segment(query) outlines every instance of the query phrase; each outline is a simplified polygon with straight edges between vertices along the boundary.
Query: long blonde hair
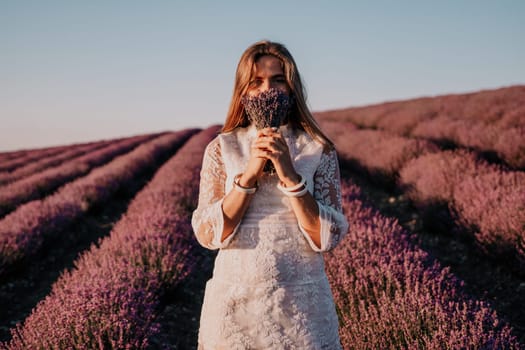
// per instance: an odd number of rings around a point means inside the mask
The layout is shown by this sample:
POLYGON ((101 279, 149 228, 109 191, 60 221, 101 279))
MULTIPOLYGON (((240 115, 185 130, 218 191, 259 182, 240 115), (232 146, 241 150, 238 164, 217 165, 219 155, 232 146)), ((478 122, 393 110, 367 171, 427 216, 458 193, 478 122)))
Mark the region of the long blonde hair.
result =
POLYGON ((227 116, 222 132, 228 132, 233 130, 238 127, 244 127, 249 125, 248 117, 241 102, 242 96, 247 92, 249 83, 255 70, 255 64, 259 58, 266 55, 270 55, 279 59, 291 94, 295 97, 295 102, 290 113, 289 120, 293 127, 303 130, 330 149, 334 147, 333 142, 323 133, 306 105, 306 94, 295 61, 287 49, 283 44, 266 40, 262 40, 253 44, 245 50, 240 59, 237 67, 232 98, 227 116))

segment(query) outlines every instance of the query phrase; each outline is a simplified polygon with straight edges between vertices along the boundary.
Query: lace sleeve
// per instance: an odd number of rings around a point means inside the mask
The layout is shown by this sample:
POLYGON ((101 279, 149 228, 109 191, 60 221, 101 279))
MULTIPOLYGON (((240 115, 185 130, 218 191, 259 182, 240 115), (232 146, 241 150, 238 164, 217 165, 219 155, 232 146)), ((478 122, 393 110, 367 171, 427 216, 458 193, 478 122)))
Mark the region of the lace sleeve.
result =
POLYGON ((349 224, 342 210, 342 204, 340 182, 340 174, 336 150, 323 151, 320 163, 314 175, 314 195, 319 207, 320 230, 321 248, 317 247, 308 234, 301 228, 310 245, 313 250, 320 252, 331 250, 337 245, 348 231, 349 224))
POLYGON ((225 248, 229 243, 238 229, 239 225, 237 225, 232 233, 224 241, 220 241, 222 235, 224 224, 224 218, 222 208, 222 204, 225 197, 225 186, 226 174, 220 148, 220 144, 217 137, 207 146, 204 155, 200 176, 199 195, 197 208, 193 211, 191 223, 197 240, 203 247, 210 249, 225 248))

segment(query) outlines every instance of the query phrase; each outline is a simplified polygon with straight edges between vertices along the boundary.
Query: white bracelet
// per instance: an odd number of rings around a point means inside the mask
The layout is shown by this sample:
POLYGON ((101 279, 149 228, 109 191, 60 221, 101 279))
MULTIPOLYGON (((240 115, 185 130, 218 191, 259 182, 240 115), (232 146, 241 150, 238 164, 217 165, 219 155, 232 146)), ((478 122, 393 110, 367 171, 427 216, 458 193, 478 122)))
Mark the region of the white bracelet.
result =
POLYGON ((301 179, 299 183, 293 186, 289 187, 284 187, 282 184, 282 182, 277 185, 278 189, 284 192, 286 192, 295 191, 301 188, 306 183, 306 179, 302 177, 303 176, 299 174, 299 175, 301 179))
POLYGON ((300 191, 292 192, 294 191, 288 192, 286 192, 285 195, 289 197, 300 197, 304 195, 308 192, 306 185, 305 185, 303 189, 300 191))
POLYGON ((289 197, 299 197, 305 195, 308 191, 306 183, 306 181, 300 174, 301 178, 301 181, 297 184, 291 187, 284 187, 280 182, 277 186, 279 190, 289 197), (300 192, 296 190, 301 189, 300 192), (303 187, 302 189, 300 188, 303 187))
POLYGON ((233 185, 234 183, 234 189, 240 192, 245 193, 251 194, 255 193, 258 187, 257 185, 257 181, 255 187, 245 187, 239 184, 239 180, 242 175, 242 172, 241 174, 237 174, 234 178, 233 185))

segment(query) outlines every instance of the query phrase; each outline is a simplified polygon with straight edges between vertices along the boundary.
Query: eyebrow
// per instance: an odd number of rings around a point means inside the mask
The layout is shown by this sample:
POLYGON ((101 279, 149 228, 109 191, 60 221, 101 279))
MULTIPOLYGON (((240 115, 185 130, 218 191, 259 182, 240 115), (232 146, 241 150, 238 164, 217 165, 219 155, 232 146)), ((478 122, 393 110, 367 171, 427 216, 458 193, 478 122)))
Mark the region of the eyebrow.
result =
MULTIPOLYGON (((284 74, 276 74, 271 76, 269 77, 271 78, 282 77, 286 77, 285 76, 284 74)), ((253 78, 253 79, 262 78, 261 76, 256 76, 254 77, 253 78)))

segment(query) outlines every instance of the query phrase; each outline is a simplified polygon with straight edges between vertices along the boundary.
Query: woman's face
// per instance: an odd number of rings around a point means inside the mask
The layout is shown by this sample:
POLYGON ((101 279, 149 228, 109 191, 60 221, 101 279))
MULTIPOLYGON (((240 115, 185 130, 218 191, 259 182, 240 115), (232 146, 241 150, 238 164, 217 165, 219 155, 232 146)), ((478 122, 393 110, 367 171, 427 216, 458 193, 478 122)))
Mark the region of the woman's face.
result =
POLYGON ((263 55, 255 62, 255 72, 248 86, 247 94, 250 96, 254 96, 271 88, 279 89, 289 95, 289 88, 279 59, 274 56, 268 55, 263 55))

